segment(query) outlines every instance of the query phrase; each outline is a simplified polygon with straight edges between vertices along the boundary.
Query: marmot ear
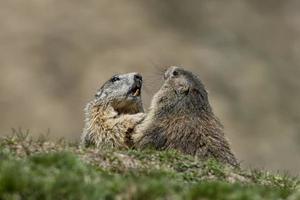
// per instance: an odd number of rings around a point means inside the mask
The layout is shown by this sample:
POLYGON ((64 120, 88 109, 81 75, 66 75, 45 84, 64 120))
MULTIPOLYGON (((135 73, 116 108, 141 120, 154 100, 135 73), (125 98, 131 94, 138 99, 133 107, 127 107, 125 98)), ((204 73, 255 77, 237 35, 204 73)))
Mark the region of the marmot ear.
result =
POLYGON ((100 98, 103 92, 104 91, 98 91, 95 95, 96 98, 100 98))
POLYGON ((193 88, 191 91, 192 95, 197 96, 198 96, 199 100, 201 100, 201 102, 205 102, 207 97, 206 96, 208 95, 206 95, 202 92, 197 89, 193 88))
POLYGON ((104 90, 106 83, 99 89, 98 90, 96 94, 95 93, 95 98, 97 98, 101 97, 103 92, 104 92, 105 88, 104 90))

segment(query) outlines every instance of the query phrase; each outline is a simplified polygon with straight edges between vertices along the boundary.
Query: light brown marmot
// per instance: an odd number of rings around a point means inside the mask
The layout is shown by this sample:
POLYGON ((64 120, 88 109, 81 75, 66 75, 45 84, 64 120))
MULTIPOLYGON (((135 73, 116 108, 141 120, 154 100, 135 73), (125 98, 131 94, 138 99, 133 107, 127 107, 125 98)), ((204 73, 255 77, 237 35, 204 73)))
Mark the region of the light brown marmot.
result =
POLYGON ((85 109, 85 126, 82 135, 82 143, 87 147, 92 145, 98 147, 105 146, 121 148, 127 148, 132 146, 131 134, 135 126, 143 120, 145 115, 143 109, 141 96, 142 82, 142 76, 137 73, 129 73, 127 74, 115 75, 100 88, 96 94, 94 99, 88 103, 85 109))
POLYGON ((136 148, 142 148, 150 147, 159 150, 175 149, 183 153, 197 156, 202 159, 214 158, 222 162, 235 166, 239 165, 236 158, 231 151, 229 144, 224 135, 222 124, 215 116, 209 103, 207 91, 198 77, 191 72, 179 67, 173 67, 167 69, 164 76, 165 81, 162 87, 154 96, 152 100, 149 112, 144 120, 141 124, 137 125, 134 136, 135 144, 136 148))

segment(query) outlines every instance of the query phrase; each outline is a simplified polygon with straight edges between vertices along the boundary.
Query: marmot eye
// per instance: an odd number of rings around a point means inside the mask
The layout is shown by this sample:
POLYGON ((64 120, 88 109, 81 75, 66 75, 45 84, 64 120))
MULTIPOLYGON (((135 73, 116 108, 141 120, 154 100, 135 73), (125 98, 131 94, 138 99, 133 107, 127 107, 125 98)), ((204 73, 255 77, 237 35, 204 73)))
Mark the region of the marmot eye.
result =
POLYGON ((113 77, 111 80, 111 82, 115 82, 120 80, 120 78, 118 77, 113 77))
POLYGON ((173 71, 172 75, 174 76, 178 76, 179 75, 178 71, 174 70, 176 71, 173 71))

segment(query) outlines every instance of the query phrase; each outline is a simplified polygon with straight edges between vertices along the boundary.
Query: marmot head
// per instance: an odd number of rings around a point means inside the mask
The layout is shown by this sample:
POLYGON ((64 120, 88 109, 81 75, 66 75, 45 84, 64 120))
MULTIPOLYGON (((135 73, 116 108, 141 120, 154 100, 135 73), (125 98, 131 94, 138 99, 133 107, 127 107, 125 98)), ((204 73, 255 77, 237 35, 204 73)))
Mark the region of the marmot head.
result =
POLYGON ((205 111, 211 112, 211 108, 209 104, 207 92, 203 84, 197 76, 191 72, 181 67, 173 66, 167 69, 164 75, 165 82, 159 91, 154 96, 151 108, 158 108, 158 110, 163 110, 163 112, 170 113, 176 112, 177 113, 190 112, 205 111))
POLYGON ((95 96, 95 105, 111 105, 118 113, 123 114, 121 113, 132 114, 144 111, 143 110, 141 95, 141 91, 143 82, 141 74, 135 73, 121 74, 115 75, 108 80, 98 91, 95 96))

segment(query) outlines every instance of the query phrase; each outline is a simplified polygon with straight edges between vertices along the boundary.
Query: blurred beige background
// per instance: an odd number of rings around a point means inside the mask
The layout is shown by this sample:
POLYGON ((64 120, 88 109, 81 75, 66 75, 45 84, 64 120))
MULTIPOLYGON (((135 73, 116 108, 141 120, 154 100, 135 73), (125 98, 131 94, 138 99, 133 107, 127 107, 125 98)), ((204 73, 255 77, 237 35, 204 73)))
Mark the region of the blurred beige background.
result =
POLYGON ((33 134, 46 133, 49 127, 51 137, 79 138, 83 124, 83 109, 87 101, 92 98, 97 88, 113 74, 135 71, 142 72, 146 83, 144 95, 146 108, 152 96, 161 84, 160 69, 167 65, 182 65, 198 74, 203 80, 210 93, 210 99, 216 114, 225 125, 227 135, 238 157, 243 161, 244 166, 265 168, 275 170, 288 170, 296 175, 300 170, 300 11, 300 0, 230 0, 226 1, 208 0, 183 1, 179 0, 144 0, 124 0, 120 1, 100 0, 9 0, 0 2, 0 124, 0 135, 11 134, 11 128, 29 128, 33 134))

